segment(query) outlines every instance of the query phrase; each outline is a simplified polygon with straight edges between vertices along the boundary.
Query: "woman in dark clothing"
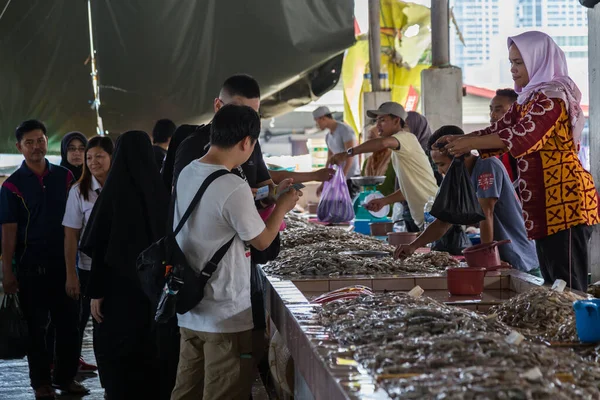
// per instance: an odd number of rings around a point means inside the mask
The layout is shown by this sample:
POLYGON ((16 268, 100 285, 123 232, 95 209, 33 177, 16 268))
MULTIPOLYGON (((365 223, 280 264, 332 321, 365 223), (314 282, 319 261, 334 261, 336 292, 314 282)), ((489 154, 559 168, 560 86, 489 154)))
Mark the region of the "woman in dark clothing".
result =
POLYGON ((86 148, 88 142, 87 138, 80 132, 75 131, 66 134, 61 141, 61 161, 60 165, 70 170, 73 174, 76 181, 80 180, 83 170, 85 148, 86 148))
POLYGON ((156 386, 159 380, 155 346, 154 311, 141 288, 136 269, 136 260, 140 252, 165 235, 168 204, 168 195, 155 162, 151 143, 146 132, 130 131, 117 138, 112 167, 102 191, 96 203, 83 237, 81 250, 93 259, 87 295, 92 299, 92 315, 94 319, 94 349, 101 377, 109 400, 141 398, 148 399, 157 399, 156 386))
MULTIPOLYGON (((176 379, 178 362, 179 361, 180 339, 179 327, 176 316, 167 322, 156 326, 157 348, 157 354, 160 366, 160 371, 161 379, 159 400, 168 400, 174 387, 176 379)), ((170 195, 174 184, 173 179, 174 166, 176 159, 177 150, 182 142, 200 127, 197 125, 189 125, 185 124, 179 126, 173 135, 166 155, 161 173, 164 184, 170 195)), ((168 225, 172 226, 172 213, 169 212, 168 225)), ((173 209, 171 204, 169 210, 173 209)))
POLYGON ((161 173, 163 181, 169 193, 171 193, 172 187, 174 183, 173 180, 174 162, 175 164, 176 153, 179 146, 186 138, 196 131, 199 126, 197 125, 188 125, 184 124, 179 126, 175 131, 171 139, 164 162, 161 173))

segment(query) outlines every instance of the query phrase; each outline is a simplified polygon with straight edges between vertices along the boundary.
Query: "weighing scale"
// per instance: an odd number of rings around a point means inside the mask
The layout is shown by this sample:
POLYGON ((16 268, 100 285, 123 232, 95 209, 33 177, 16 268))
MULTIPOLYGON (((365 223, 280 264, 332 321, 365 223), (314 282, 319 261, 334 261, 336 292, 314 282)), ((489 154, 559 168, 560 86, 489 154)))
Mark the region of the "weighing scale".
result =
POLYGON ((350 178, 354 184, 362 187, 362 191, 356 196, 353 202, 355 217, 353 221, 354 231, 367 235, 370 235, 370 228, 369 224, 373 222, 392 222, 387 216, 389 213, 389 206, 385 206, 383 209, 376 213, 372 213, 365 208, 363 204, 368 202, 372 198, 383 197, 383 195, 375 188, 386 180, 386 176, 368 176, 364 177, 354 177, 350 178))

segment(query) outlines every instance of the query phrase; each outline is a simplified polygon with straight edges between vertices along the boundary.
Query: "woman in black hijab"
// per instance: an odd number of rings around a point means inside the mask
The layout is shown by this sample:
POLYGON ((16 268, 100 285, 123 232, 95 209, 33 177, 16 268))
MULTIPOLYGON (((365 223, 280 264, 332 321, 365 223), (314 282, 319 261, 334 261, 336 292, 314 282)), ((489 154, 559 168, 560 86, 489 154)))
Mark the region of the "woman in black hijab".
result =
POLYGON ((66 134, 61 141, 61 161, 60 165, 70 170, 73 174, 76 181, 80 179, 83 171, 84 155, 88 140, 81 132, 74 131, 66 134))
POLYGON ((156 398, 156 385, 159 378, 155 351, 154 310, 141 288, 136 269, 136 260, 140 252, 165 235, 168 203, 168 195, 155 162, 151 143, 147 133, 139 131, 128 131, 117 139, 112 168, 94 208, 82 240, 81 250, 93 259, 87 294, 92 298, 92 314, 94 318, 94 348, 102 382, 109 400, 141 398, 150 399, 156 398))
POLYGON ((171 139, 164 162, 161 173, 163 181, 169 193, 171 193, 173 184, 173 173, 177 150, 180 144, 189 136, 196 131, 199 126, 197 125, 188 125, 184 124, 179 126, 175 131, 171 139))

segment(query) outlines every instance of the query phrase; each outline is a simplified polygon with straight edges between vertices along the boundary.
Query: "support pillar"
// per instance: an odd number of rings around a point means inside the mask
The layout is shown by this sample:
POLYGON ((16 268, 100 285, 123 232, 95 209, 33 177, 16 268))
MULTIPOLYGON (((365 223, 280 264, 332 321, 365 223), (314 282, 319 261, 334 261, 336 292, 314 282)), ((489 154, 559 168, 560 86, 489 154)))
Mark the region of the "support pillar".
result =
POLYGON ((462 83, 462 73, 461 69, 450 65, 449 44, 449 15, 448 0, 436 0, 431 3, 432 67, 421 72, 421 84, 422 110, 433 131, 444 125, 454 125, 462 127, 462 98, 463 94, 462 83))
POLYGON ((380 48, 381 50, 380 9, 380 0, 369 0, 368 6, 369 28, 368 39, 369 37, 369 63, 371 78, 372 91, 375 92, 381 91, 381 85, 379 77, 380 71, 381 55, 380 48))
MULTIPOLYGON (((591 172, 594 178, 597 189, 600 184, 600 4, 589 10, 588 11, 588 49, 589 71, 589 98, 590 102, 589 115, 590 159, 591 172)), ((595 229, 592 235, 591 242, 589 247, 591 264, 590 269, 592 276, 592 283, 600 280, 600 229, 595 229)))

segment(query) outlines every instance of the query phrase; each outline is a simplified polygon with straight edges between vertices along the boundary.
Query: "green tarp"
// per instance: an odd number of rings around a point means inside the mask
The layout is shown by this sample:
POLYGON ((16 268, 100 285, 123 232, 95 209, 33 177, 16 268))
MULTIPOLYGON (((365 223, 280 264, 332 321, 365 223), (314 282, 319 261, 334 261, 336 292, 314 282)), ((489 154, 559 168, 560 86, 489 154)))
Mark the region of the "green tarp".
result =
MULTIPOLYGON (((205 122, 209 117, 221 82, 229 75, 241 72, 249 73, 259 80, 266 99, 263 114, 267 116, 300 105, 330 89, 339 77, 340 53, 354 43, 353 0, 91 0, 101 99, 100 113, 106 130, 114 134, 131 129, 150 130, 158 118, 172 118, 176 123, 205 122)), ((0 20, 0 152, 14 152, 14 129, 23 119, 36 118, 45 122, 49 129, 51 151, 57 152, 60 139, 67 131, 78 130, 89 136, 96 132, 96 117, 91 105, 93 97, 89 60, 89 36, 86 0, 12 0, 0 20)), ((7 1, 0 0, 0 13, 7 1)))

